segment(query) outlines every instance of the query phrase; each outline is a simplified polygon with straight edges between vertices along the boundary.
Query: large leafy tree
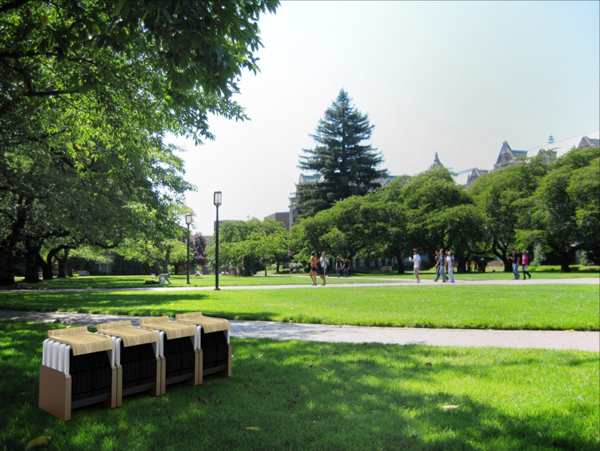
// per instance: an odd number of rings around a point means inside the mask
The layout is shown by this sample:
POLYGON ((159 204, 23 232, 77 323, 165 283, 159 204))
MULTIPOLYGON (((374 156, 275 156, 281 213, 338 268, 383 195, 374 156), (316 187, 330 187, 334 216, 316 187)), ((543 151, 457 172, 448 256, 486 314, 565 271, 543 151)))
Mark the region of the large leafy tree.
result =
MULTIPOLYGON (((231 265, 241 269, 242 275, 249 276, 258 269, 266 267, 268 264, 280 262, 286 258, 288 250, 287 241, 287 232, 283 223, 268 218, 263 221, 253 218, 247 221, 226 221, 220 224, 219 253, 219 258, 222 268, 231 265)), ((207 249, 207 257, 214 263, 216 244, 213 239, 207 249)))
POLYGON ((508 258, 512 247, 516 246, 519 242, 516 231, 527 214, 525 205, 526 199, 533 194, 538 187, 542 179, 550 169, 550 165, 544 163, 544 154, 517 165, 494 171, 479 177, 469 191, 474 200, 478 210, 483 215, 485 238, 488 249, 495 255, 502 260, 505 272, 512 272, 511 262, 508 258))
POLYGON ((383 161, 383 156, 368 143, 371 137, 373 128, 367 115, 360 112, 351 103, 351 99, 342 88, 337 98, 325 112, 324 118, 319 120, 315 134, 311 135, 317 146, 313 149, 304 149, 299 162, 299 169, 319 173, 323 180, 310 185, 298 186, 297 201, 298 218, 304 218, 312 216, 321 210, 329 208, 335 202, 356 195, 363 195, 377 187, 376 179, 387 175, 387 170, 377 169, 383 161))
POLYGON ((123 239, 125 232, 137 237, 143 232, 137 225, 150 224, 157 215, 167 215, 171 205, 181 202, 181 194, 191 187, 184 183, 181 162, 163 140, 166 132, 192 136, 197 142, 212 138, 207 121, 209 113, 244 120, 244 110, 230 98, 237 89, 237 81, 243 69, 257 70, 254 54, 260 44, 257 22, 260 13, 275 10, 277 1, 188 2, 163 0, 110 2, 106 0, 59 0, 52 3, 21 0, 4 3, 0 8, 0 171, 0 284, 14 281, 13 255, 21 249, 30 263, 30 280, 37 278, 36 256, 44 240, 69 237, 69 244, 98 241, 110 246, 123 239))
POLYGON ((597 234, 600 223, 599 147, 594 148, 574 149, 555 161, 551 166, 550 172, 542 178, 536 191, 523 203, 525 214, 520 222, 520 236, 522 241, 530 241, 534 244, 542 245, 559 258, 562 272, 568 272, 571 260, 576 250, 585 250, 592 260, 597 259, 600 248, 600 239, 597 234))
POLYGON ((403 251, 404 255, 414 247, 430 253, 439 248, 451 248, 461 263, 465 263, 478 248, 476 244, 483 226, 483 220, 473 207, 473 202, 463 187, 455 183, 449 170, 441 166, 437 166, 410 179, 404 178, 381 189, 378 193, 384 201, 391 205, 398 204, 401 208, 402 217, 406 219, 406 225, 398 230, 398 237, 402 237, 405 243, 397 242, 396 252, 403 251))

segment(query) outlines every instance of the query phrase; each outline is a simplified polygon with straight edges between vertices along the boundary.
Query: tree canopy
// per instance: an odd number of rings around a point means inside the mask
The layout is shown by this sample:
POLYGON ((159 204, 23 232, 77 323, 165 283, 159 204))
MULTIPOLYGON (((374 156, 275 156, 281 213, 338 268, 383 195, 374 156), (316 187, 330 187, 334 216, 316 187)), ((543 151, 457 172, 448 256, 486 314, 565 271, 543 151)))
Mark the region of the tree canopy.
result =
POLYGON ((15 253, 25 255, 30 263, 30 282, 36 279, 40 248, 45 240, 69 240, 56 245, 96 244, 109 247, 117 245, 128 234, 136 237, 153 233, 152 225, 158 217, 167 218, 173 206, 181 203, 183 194, 192 187, 184 181, 182 160, 175 155, 175 148, 164 141, 167 132, 193 137, 197 142, 213 138, 208 126, 208 114, 215 114, 242 120, 246 118, 243 108, 231 99, 243 69, 257 71, 255 52, 261 44, 257 22, 261 13, 275 10, 278 2, 253 0, 222 2, 200 2, 123 0, 116 2, 89 0, 43 2, 16 0, 0 6, 0 211, 0 284, 14 281, 13 257, 15 253))
POLYGON ((337 98, 325 112, 324 118, 319 120, 315 134, 311 135, 316 144, 315 149, 303 149, 304 155, 300 156, 299 169, 320 173, 322 180, 314 183, 298 186, 297 199, 298 218, 304 218, 312 216, 319 211, 329 208, 334 202, 355 195, 363 195, 379 186, 375 180, 388 174, 386 169, 377 169, 383 161, 383 156, 368 143, 371 137, 373 128, 367 115, 360 112, 351 104, 352 100, 342 88, 337 98))

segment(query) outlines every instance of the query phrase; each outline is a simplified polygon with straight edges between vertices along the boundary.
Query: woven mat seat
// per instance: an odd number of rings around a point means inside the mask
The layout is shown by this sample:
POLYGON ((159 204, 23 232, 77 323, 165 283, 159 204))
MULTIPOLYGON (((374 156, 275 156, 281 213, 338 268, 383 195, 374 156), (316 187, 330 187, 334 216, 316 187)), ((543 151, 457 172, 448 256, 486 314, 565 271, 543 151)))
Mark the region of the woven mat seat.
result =
POLYGON ((192 313, 178 314, 177 313, 176 318, 178 322, 186 324, 201 325, 205 333, 213 333, 213 332, 229 330, 230 328, 230 324, 228 320, 221 318, 208 317, 204 316, 201 312, 196 312, 192 313))
POLYGON ((157 331, 138 327, 132 326, 131 321, 122 321, 100 324, 97 327, 99 332, 121 338, 125 347, 140 345, 150 343, 155 343, 159 341, 159 337, 157 331))
POLYGON ((179 338, 189 336, 194 336, 196 333, 196 328, 190 324, 184 324, 174 321, 170 321, 168 316, 144 318, 139 320, 140 326, 144 328, 164 331, 169 339, 179 338))
POLYGON ((104 335, 96 334, 89 332, 86 326, 52 330, 48 331, 48 337, 54 341, 70 345, 74 356, 88 354, 101 351, 114 350, 114 345, 113 340, 109 337, 104 335))

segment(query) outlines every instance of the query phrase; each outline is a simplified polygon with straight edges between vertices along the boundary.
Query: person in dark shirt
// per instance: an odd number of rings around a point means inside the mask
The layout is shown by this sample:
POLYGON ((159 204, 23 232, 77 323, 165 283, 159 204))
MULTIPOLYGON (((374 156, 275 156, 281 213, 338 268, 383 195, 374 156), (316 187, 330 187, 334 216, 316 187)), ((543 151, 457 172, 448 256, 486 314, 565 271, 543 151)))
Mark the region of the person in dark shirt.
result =
POLYGON ((519 271, 520 257, 521 257, 519 253, 513 247, 511 255, 510 254, 509 258, 512 262, 514 278, 514 280, 518 280, 520 278, 519 271))

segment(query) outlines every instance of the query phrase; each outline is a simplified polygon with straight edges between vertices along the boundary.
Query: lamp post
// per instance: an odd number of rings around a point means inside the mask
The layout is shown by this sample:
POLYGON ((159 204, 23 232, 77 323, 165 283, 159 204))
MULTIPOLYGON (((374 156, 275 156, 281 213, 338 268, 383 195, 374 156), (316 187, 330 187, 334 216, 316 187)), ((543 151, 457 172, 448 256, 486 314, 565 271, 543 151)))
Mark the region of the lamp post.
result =
POLYGON ((215 280, 215 290, 220 290, 219 287, 219 217, 218 213, 219 211, 219 207, 222 203, 222 193, 219 191, 214 192, 214 204, 216 207, 216 221, 215 225, 216 243, 216 250, 215 255, 216 259, 215 272, 216 279, 215 280))
POLYGON ((189 261, 189 252, 190 244, 189 246, 190 236, 190 225, 192 222, 192 215, 190 214, 186 214, 185 219, 185 221, 187 225, 187 258, 186 262, 187 274, 187 284, 190 284, 190 280, 189 261))

